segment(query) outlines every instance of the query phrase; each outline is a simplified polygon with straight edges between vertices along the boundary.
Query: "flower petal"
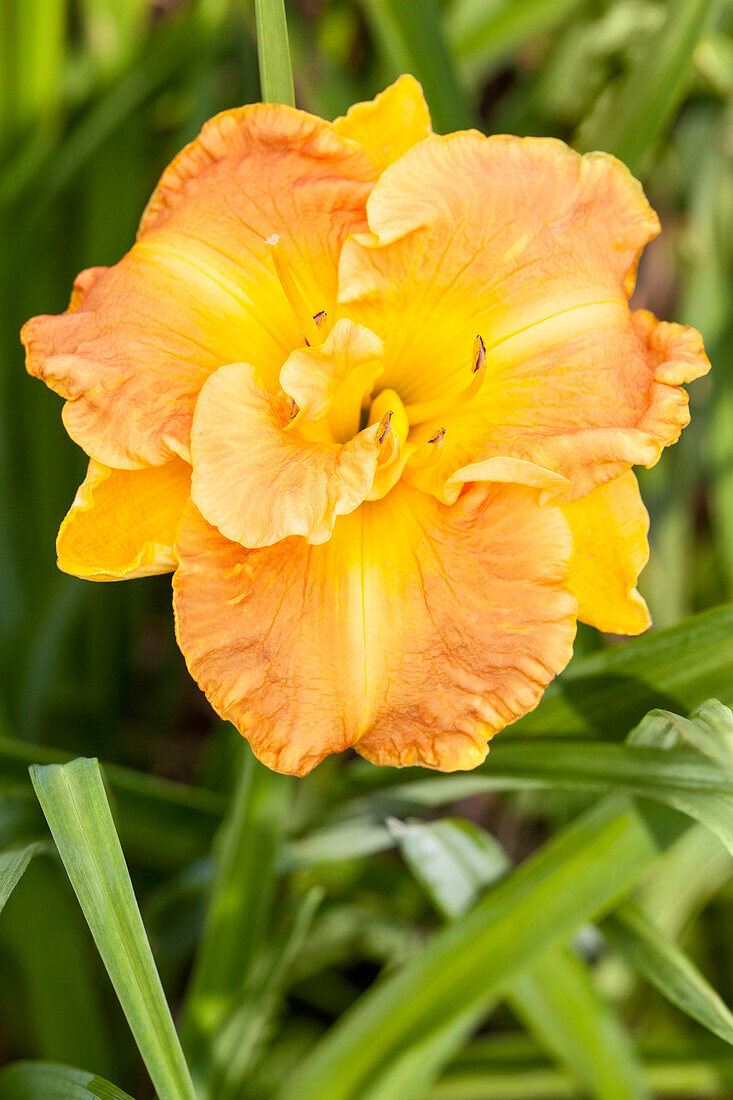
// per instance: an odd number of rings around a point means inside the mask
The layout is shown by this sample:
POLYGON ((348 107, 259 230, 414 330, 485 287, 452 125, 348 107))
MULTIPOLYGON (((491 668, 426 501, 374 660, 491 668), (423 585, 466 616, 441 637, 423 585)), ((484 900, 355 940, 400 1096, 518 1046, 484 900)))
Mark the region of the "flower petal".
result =
POLYGON ((572 540, 559 508, 537 506, 535 489, 513 485, 473 486, 450 509, 400 484, 387 497, 338 520, 331 540, 317 548, 292 538, 265 549, 248 550, 223 538, 192 506, 187 510, 177 544, 180 566, 173 581, 178 640, 192 674, 218 712, 245 733, 259 759, 276 770, 304 774, 328 754, 354 745, 371 760, 398 765, 421 764, 446 770, 472 767, 486 757, 488 737, 536 704, 546 684, 571 656, 576 601, 564 587, 572 540))
POLYGON ((291 535, 303 535, 313 544, 329 539, 336 517, 356 509, 372 488, 380 450, 380 424, 366 429, 344 445, 307 439, 298 425, 292 426, 287 398, 274 397, 259 385, 253 369, 245 364, 230 364, 221 368, 204 383, 194 416, 191 445, 193 467, 192 498, 205 517, 228 538, 250 547, 267 546, 291 535))
POLYGON ((633 322, 626 303, 641 248, 658 231, 658 221, 636 181, 618 161, 600 153, 582 157, 554 139, 489 137, 470 132, 431 138, 410 150, 382 175, 367 204, 371 233, 345 242, 340 268, 340 299, 351 318, 372 328, 385 342, 383 384, 398 390, 407 407, 436 403, 424 424, 416 412, 414 441, 420 443, 446 428, 441 463, 414 483, 442 497, 446 480, 460 467, 495 457, 514 457, 554 470, 572 481, 571 493, 577 496, 636 462, 653 463, 661 447, 677 437, 685 396, 674 387, 708 369, 702 352, 688 358, 687 370, 673 376, 660 366, 633 322), (471 381, 472 351, 477 334, 484 339, 487 374, 479 394, 463 405, 457 404, 471 381))
POLYGON ((636 590, 637 579, 649 556, 647 537, 649 520, 634 473, 629 470, 621 476, 594 489, 586 496, 563 505, 563 510, 573 535, 574 547, 570 567, 570 586, 578 601, 578 618, 605 632, 621 634, 638 634, 648 628, 651 622, 646 603, 636 590))
POLYGON ((374 157, 380 172, 395 161, 412 146, 428 137, 432 132, 430 114, 419 83, 413 76, 406 74, 400 77, 373 100, 352 105, 346 115, 335 119, 333 129, 342 136, 358 142, 374 157))
POLYGON ((281 105, 257 104, 224 113, 211 120, 166 170, 145 212, 137 245, 116 265, 96 278, 73 313, 32 319, 23 330, 29 372, 39 376, 68 401, 63 418, 70 435, 92 456, 110 465, 127 468, 165 462, 173 453, 187 458, 192 410, 202 382, 220 365, 246 358, 274 381, 292 348, 302 344, 299 324, 279 282, 266 240, 277 234, 280 254, 292 268, 313 313, 335 308, 337 259, 345 237, 365 226, 364 204, 377 172, 368 153, 335 134, 327 122, 281 105))
POLYGON ((382 369, 379 358, 383 349, 382 343, 373 332, 346 319, 340 319, 320 346, 300 348, 291 354, 280 372, 280 383, 285 393, 294 399, 304 419, 318 420, 328 414, 330 427, 336 439, 345 441, 358 433, 363 399, 369 395, 382 369))
POLYGON ((87 579, 104 581, 147 576, 172 571, 178 562, 172 547, 183 509, 189 497, 191 473, 190 467, 178 458, 161 466, 132 470, 112 469, 91 459, 85 480, 77 492, 73 505, 62 523, 57 539, 58 565, 64 572, 87 579))

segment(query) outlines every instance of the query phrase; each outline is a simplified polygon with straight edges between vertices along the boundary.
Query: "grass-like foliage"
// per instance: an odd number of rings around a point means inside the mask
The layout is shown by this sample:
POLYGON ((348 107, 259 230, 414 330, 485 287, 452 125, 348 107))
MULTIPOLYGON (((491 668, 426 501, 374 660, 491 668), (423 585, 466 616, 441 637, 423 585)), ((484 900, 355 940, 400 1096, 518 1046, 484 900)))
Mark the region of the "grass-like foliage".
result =
POLYGON ((188 0, 0 0, 0 267, 0 584, 0 1100, 517 1100, 727 1097, 733 1092, 733 586, 733 14, 714 0, 393 0, 188 0), (487 132, 545 134, 617 154, 639 175, 665 228, 643 261, 634 303, 701 329, 714 370, 693 392, 693 425, 641 485, 652 518, 652 555, 640 585, 656 624, 647 636, 621 643, 583 628, 572 662, 533 712, 499 736, 479 770, 449 775, 375 768, 350 757, 327 761, 302 781, 268 773, 231 729, 216 722, 187 677, 172 634, 167 577, 122 585, 91 585, 56 572, 54 535, 82 474, 79 453, 60 429, 58 399, 25 377, 16 333, 27 316, 63 310, 74 275, 86 266, 115 262, 133 241, 137 219, 161 169, 210 115, 239 102, 292 100, 284 9, 298 105, 331 118, 408 70, 422 82, 437 131, 477 126, 487 132))

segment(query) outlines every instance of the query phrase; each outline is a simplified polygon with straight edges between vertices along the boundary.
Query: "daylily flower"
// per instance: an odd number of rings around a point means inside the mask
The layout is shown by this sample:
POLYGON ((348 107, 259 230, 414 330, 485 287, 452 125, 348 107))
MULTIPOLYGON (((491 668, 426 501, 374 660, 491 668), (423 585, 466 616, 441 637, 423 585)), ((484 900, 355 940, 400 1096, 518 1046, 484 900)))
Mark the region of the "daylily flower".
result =
POLYGON ((166 170, 144 214, 136 244, 118 264, 81 273, 66 314, 33 318, 23 330, 29 369, 65 398, 64 424, 90 458, 88 474, 58 534, 59 566, 78 577, 107 580, 172 571, 177 638, 192 673, 220 715, 234 723, 269 767, 302 775, 330 753, 352 747, 375 763, 465 770, 484 760, 491 735, 536 705, 545 687, 571 656, 577 618, 614 633, 638 634, 650 621, 635 584, 647 557, 647 517, 631 467, 653 465, 690 419, 681 387, 709 369, 698 332, 628 308, 640 251, 660 227, 638 184, 613 156, 576 153, 557 140, 459 133, 435 137, 418 84, 404 76, 371 103, 360 104, 332 124, 288 107, 258 104, 218 114, 166 170))

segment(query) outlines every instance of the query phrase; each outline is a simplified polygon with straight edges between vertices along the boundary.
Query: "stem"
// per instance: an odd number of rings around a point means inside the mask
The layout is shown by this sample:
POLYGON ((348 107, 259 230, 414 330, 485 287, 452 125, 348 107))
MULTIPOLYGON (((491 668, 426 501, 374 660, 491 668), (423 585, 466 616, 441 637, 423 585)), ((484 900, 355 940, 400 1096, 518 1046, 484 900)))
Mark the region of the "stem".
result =
POLYGON ((258 58, 260 75, 261 93, 263 101, 295 106, 293 81, 284 0, 255 0, 258 58))

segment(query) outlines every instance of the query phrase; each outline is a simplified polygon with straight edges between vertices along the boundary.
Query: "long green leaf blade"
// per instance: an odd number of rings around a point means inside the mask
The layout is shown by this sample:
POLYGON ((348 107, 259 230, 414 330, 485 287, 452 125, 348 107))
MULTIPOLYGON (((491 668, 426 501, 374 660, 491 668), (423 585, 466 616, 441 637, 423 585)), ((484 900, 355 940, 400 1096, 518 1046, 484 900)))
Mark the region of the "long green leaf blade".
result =
POLYGON ((547 790, 568 789, 614 792, 655 800, 686 814, 714 832, 733 854, 733 773, 698 754, 643 746, 543 738, 530 741, 506 740, 495 745, 484 765, 474 773, 400 784, 381 792, 376 792, 362 803, 364 809, 372 804, 374 816, 378 815, 380 807, 388 807, 390 813, 411 812, 441 805, 454 799, 501 790, 543 789, 547 790))
POLYGON ((447 29, 454 54, 474 74, 483 71, 504 54, 532 37, 542 34, 567 17, 577 8, 581 7, 586 0, 495 0, 489 3, 484 0, 457 0, 450 9, 447 18, 447 29))
POLYGON ((543 849, 487 894, 472 910, 439 933, 425 950, 390 978, 382 980, 341 1019, 280 1092, 277 1100, 356 1100, 363 1096, 375 1071, 428 1034, 450 1024, 465 1012, 475 1011, 477 1021, 494 996, 546 950, 567 938, 581 922, 607 910, 627 892, 665 846, 684 828, 680 818, 618 798, 605 799, 554 837, 543 849))
POLYGON ((262 101, 278 103, 294 106, 295 102, 293 80, 284 0, 255 0, 257 43, 262 101))
POLYGON ((14 848, 0 853, 0 911, 1 911, 34 855, 44 848, 43 842, 35 842, 24 846, 14 848))
POLYGON ((241 995, 244 984, 257 957, 271 913, 276 859, 284 831, 290 787, 287 778, 271 771, 259 763, 242 741, 239 777, 230 808, 217 839, 216 874, 212 887, 204 929, 186 1001, 182 1033, 185 1047, 193 1066, 210 1056, 213 1035, 224 1022, 234 1003, 241 995))
POLYGON ((60 1064, 37 1062, 18 1062, 0 1071, 0 1097, 4 1100, 68 1100, 88 1100, 92 1097, 102 1100, 133 1100, 128 1094, 109 1082, 93 1074, 60 1064))
POLYGON ((610 93, 581 129, 580 142, 586 148, 598 148, 615 154, 635 172, 643 168, 663 130, 684 96, 689 81, 693 52, 707 23, 718 4, 718 0, 676 0, 667 4, 668 13, 664 24, 647 46, 645 63, 632 68, 617 88, 610 93))
POLYGON ((160 1100, 196 1100, 193 1087, 154 962, 110 810, 97 761, 80 758, 67 765, 33 766, 30 771, 33 785, 68 874, 160 1100))
MULTIPOLYGON (((630 1100, 645 1095, 639 1066, 630 1038, 610 1008, 600 999, 582 962, 562 946, 555 946, 513 981, 508 991, 508 1002, 540 1043, 561 1065, 565 1065, 596 1100, 630 1100)), ((510 864, 505 853, 491 835, 467 822, 459 833, 456 823, 447 820, 403 826, 397 834, 403 858, 440 912, 449 918, 469 909, 486 886, 507 871, 510 864)))
POLYGON ((543 1048, 549 1052, 559 1064, 567 1067, 587 1092, 597 1100, 629 1100, 647 1095, 640 1067, 630 1038, 611 1009, 597 995, 585 965, 567 949, 554 948, 513 983, 509 993, 510 1004, 543 1048))
POLYGON ((604 736, 618 741, 651 709, 657 706, 683 715, 713 696, 728 704, 733 703, 733 604, 728 604, 692 617, 674 627, 635 639, 572 662, 568 669, 550 685, 537 709, 510 727, 502 737, 546 735, 604 736))
POLYGON ((361 0, 365 15, 376 36, 394 74, 410 72, 421 82, 436 130, 443 132, 469 127, 475 122, 464 92, 458 80, 445 41, 436 0, 420 0, 419 5, 412 0, 361 0))
POLYGON ((686 954, 671 940, 659 932, 634 905, 626 904, 604 921, 603 931, 634 967, 669 1000, 688 1015, 725 1041, 733 1045, 733 1014, 717 993, 686 954))

